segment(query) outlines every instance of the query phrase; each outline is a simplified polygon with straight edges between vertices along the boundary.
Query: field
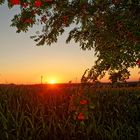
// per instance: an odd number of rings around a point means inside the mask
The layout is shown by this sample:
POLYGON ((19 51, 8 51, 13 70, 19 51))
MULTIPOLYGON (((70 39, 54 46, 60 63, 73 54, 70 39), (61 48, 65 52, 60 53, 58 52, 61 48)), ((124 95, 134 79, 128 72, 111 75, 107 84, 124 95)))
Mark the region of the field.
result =
POLYGON ((122 87, 113 87, 97 85, 96 86, 86 85, 67 84, 59 85, 14 85, 0 85, 0 140, 140 140, 140 86, 130 87, 132 86, 122 87), (83 116, 80 117, 78 116, 81 111, 83 116))

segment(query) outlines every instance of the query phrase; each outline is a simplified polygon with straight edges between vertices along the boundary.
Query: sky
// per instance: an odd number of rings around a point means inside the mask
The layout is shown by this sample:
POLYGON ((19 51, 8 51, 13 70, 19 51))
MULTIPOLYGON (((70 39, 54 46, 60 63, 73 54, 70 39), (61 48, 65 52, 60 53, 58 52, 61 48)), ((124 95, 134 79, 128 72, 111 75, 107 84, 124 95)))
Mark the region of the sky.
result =
MULTIPOLYGON (((10 27, 11 20, 18 11, 18 9, 16 6, 10 10, 6 5, 0 6, 0 83, 5 83, 10 84, 8 83, 23 84, 32 84, 41 82, 41 76, 43 77, 42 82, 47 83, 53 80, 59 83, 67 83, 70 81, 75 82, 79 82, 83 73, 87 68, 91 68, 94 64, 96 58, 94 55, 94 50, 90 50, 83 51, 80 47, 78 43, 72 42, 68 44, 65 43, 66 37, 68 35, 68 31, 64 32, 66 33, 60 37, 57 43, 53 44, 50 46, 46 45, 42 46, 36 46, 36 43, 29 37, 36 34, 34 33, 42 28, 39 26, 35 26, 26 33, 16 33, 16 29, 14 27, 10 27)), ((131 73, 131 77, 130 77, 129 81, 136 81, 139 77, 138 72, 138 68, 130 69, 131 73)), ((108 80, 108 75, 101 81, 105 82, 109 81, 108 80)))

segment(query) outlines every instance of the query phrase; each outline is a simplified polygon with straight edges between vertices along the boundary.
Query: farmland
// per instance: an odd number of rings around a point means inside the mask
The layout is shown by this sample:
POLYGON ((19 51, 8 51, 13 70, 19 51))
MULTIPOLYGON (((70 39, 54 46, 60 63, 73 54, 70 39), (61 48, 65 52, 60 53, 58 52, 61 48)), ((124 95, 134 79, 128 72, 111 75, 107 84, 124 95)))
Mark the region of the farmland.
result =
POLYGON ((3 140, 77 140, 81 139, 86 140, 140 140, 140 86, 133 84, 126 87, 122 86, 118 87, 117 86, 93 85, 68 84, 40 85, 16 85, 13 84, 9 85, 0 85, 0 139, 3 140), (79 112, 83 114, 82 118, 78 117, 79 112), (83 101, 89 101, 87 102, 80 102, 83 101))

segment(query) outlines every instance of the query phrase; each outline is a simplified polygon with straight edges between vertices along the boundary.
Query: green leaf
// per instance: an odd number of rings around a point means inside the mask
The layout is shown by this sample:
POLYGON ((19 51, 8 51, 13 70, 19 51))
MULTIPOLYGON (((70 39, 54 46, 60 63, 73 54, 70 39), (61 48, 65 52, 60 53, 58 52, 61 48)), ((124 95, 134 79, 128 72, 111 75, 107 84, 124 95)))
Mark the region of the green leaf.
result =
POLYGON ((95 109, 95 105, 93 104, 89 104, 89 108, 91 109, 95 109))

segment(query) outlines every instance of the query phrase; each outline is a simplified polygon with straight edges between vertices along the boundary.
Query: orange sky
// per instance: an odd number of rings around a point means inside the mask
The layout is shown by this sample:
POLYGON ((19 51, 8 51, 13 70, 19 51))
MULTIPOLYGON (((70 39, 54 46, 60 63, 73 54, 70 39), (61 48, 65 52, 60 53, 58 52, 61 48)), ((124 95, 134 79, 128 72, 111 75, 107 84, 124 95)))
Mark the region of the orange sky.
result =
MULTIPOLYGON (((41 76, 43 76, 43 81, 44 83, 48 82, 53 79, 57 82, 62 83, 70 81, 75 82, 79 82, 81 77, 84 72, 86 68, 91 68, 91 67, 96 59, 93 51, 84 51, 80 49, 79 44, 72 42, 68 44, 65 43, 66 36, 69 35, 67 31, 63 36, 59 38, 59 41, 51 46, 46 45, 37 47, 34 41, 30 39, 30 36, 36 34, 34 33, 41 28, 36 26, 27 33, 23 33, 17 34, 14 28, 10 27, 11 22, 10 21, 15 13, 18 12, 16 8, 10 10, 5 6, 0 6, 0 33, 1 31, 0 40, 0 83, 11 83, 22 84, 41 83, 41 76)), ((138 80, 139 77, 138 72, 138 68, 131 70, 131 75, 130 80, 138 80)), ((107 81, 107 76, 101 81, 107 81)))

